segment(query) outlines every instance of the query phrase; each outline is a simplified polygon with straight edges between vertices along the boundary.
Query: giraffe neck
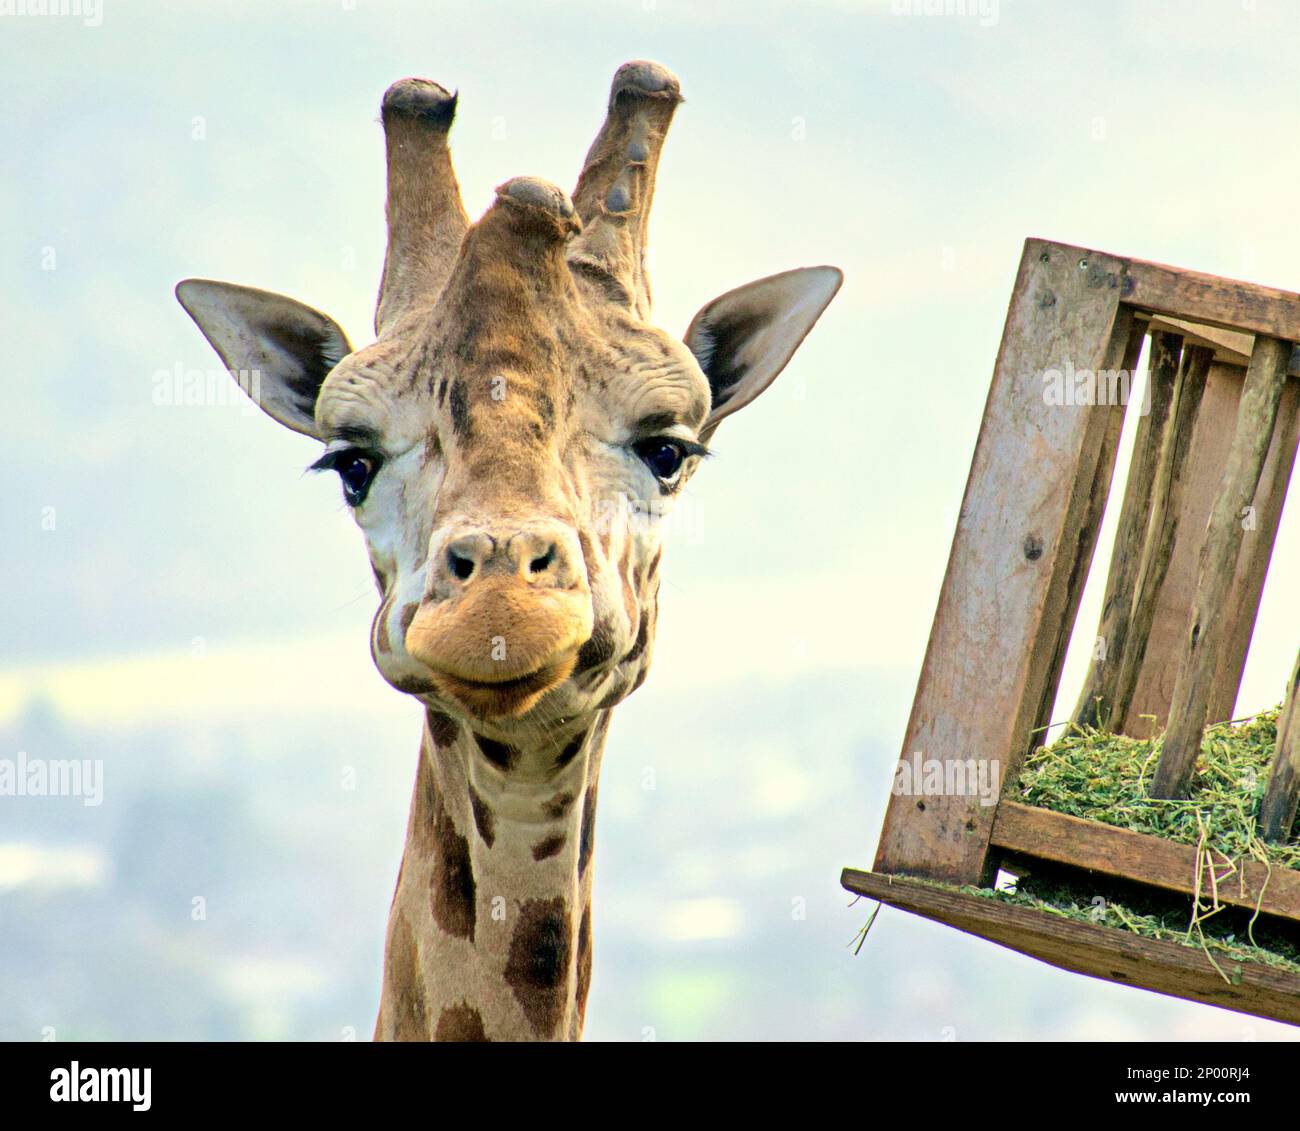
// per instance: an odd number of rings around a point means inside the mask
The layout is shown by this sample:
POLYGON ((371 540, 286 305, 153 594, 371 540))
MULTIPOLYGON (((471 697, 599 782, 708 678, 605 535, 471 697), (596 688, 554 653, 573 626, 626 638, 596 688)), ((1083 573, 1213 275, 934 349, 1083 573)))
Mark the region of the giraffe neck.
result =
POLYGON ((581 1032, 591 969, 591 867, 597 782, 610 712, 604 709, 540 736, 533 747, 510 746, 487 738, 435 711, 427 712, 402 864, 389 917, 381 1007, 374 1036, 386 1040, 526 1040, 577 1039, 581 1032))

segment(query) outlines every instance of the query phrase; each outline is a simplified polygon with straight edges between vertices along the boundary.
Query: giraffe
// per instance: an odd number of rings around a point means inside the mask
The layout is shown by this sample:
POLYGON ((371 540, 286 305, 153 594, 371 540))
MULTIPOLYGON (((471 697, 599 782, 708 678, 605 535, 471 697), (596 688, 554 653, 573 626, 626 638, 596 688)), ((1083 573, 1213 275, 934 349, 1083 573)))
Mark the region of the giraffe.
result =
POLYGON ((177 285, 177 297, 233 375, 272 419, 325 445, 313 468, 334 471, 364 537, 379 598, 369 644, 384 680, 423 706, 424 726, 403 854, 389 915, 376 1040, 556 1040, 581 1035, 592 969, 592 860, 599 771, 613 708, 644 681, 654 646, 664 522, 722 419, 749 403, 774 380, 834 296, 843 276, 833 267, 798 268, 739 287, 704 305, 680 340, 651 324, 645 239, 660 152, 681 94, 678 78, 657 62, 632 61, 614 75, 605 120, 586 157, 573 196, 535 177, 508 180, 480 219, 469 223, 447 147, 458 95, 427 79, 402 79, 387 90, 380 111, 386 140, 388 241, 371 344, 355 351, 336 321, 292 299, 234 284, 192 278, 177 285))

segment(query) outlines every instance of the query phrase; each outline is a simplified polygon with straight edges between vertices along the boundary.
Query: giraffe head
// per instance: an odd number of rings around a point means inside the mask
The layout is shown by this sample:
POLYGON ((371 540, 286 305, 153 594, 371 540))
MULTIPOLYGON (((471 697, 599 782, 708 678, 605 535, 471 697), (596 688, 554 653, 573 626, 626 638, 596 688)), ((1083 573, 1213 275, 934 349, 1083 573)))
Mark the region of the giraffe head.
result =
POLYGON ((606 121, 588 154, 572 199, 545 181, 521 177, 503 184, 482 219, 468 223, 446 145, 457 98, 435 83, 408 78, 388 89, 381 107, 388 154, 388 247, 376 316, 377 341, 354 351, 334 320, 291 299, 227 283, 187 279, 177 296, 226 364, 270 416, 326 446, 315 467, 335 471, 366 542, 381 600, 372 631, 372 654, 392 686, 508 740, 513 730, 567 719, 615 704, 643 680, 654 640, 662 528, 675 498, 696 470, 720 421, 758 396, 776 377, 838 289, 841 273, 827 266, 791 271, 738 288, 704 306, 681 341, 649 323, 650 295, 645 265, 646 231, 661 146, 680 96, 677 77, 658 64, 634 61, 615 74, 606 121))

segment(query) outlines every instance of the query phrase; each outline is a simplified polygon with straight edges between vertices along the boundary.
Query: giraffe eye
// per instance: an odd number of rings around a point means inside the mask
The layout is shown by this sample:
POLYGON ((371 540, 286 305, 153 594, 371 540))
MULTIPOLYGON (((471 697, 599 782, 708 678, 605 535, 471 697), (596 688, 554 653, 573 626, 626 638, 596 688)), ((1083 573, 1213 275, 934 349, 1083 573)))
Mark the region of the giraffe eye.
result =
POLYGON ((343 485, 346 501, 352 506, 358 506, 363 501, 368 488, 372 480, 375 468, 371 460, 358 454, 350 457, 339 465, 338 470, 343 485))
POLYGON ((653 438, 636 443, 633 449, 655 476, 663 482, 670 483, 678 476, 687 454, 686 446, 677 440, 662 438, 653 438))
POLYGON ((338 473, 342 482, 345 500, 350 507, 359 507, 364 500, 379 466, 378 459, 358 449, 346 449, 329 453, 312 465, 312 470, 333 470, 338 473))

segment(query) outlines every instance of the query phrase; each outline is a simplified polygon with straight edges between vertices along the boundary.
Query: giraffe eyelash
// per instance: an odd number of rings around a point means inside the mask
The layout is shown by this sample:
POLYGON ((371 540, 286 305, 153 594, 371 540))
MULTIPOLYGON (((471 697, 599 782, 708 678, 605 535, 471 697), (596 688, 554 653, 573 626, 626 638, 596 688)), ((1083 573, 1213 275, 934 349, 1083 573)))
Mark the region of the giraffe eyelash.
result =
POLYGON ((704 459, 710 458, 714 455, 713 451, 703 444, 696 441, 685 440, 671 437, 676 443, 680 444, 688 457, 694 456, 704 459))
POLYGON ((704 459, 710 458, 715 455, 714 451, 700 442, 686 439, 670 433, 666 434, 658 434, 652 433, 632 440, 633 445, 645 444, 657 441, 674 443, 681 448, 686 458, 697 457, 704 459))
POLYGON ((342 483, 345 502, 354 509, 360 507, 364 502, 371 486, 383 463, 382 458, 359 447, 349 447, 328 452, 308 468, 310 472, 333 470, 337 472, 342 483))
POLYGON ((307 468, 307 472, 317 472, 337 470, 340 465, 348 458, 360 457, 369 460, 377 470, 382 461, 381 457, 372 451, 357 447, 345 447, 327 452, 307 468))

